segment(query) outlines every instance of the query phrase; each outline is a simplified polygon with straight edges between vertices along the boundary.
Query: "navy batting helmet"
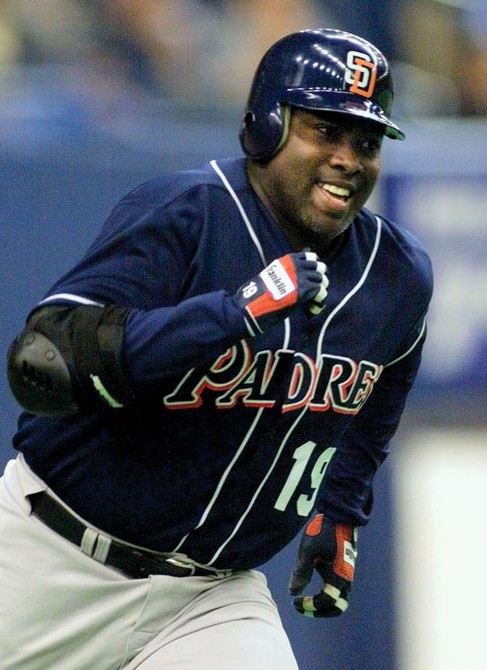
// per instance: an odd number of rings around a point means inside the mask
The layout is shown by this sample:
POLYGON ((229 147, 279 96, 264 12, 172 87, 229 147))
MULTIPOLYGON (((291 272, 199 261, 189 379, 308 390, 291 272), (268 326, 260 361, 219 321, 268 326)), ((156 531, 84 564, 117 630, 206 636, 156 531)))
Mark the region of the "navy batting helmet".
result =
POLYGON ((306 30, 290 34, 276 42, 264 55, 255 73, 240 131, 240 141, 245 154, 255 160, 269 160, 286 141, 289 119, 289 105, 312 110, 332 111, 360 117, 385 127, 385 135, 394 139, 404 140, 404 133, 389 119, 393 98, 393 83, 389 65, 384 55, 374 46, 364 39, 350 33, 332 29, 306 30))

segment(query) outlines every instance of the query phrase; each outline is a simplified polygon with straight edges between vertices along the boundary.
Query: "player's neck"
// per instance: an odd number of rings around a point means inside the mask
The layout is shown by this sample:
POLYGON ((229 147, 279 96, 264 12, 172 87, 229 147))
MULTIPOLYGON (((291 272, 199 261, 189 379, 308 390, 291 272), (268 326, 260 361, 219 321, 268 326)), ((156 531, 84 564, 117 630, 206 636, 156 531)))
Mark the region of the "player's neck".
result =
POLYGON ((294 223, 280 220, 276 222, 286 237, 293 251, 299 251, 305 249, 316 252, 320 258, 324 259, 332 257, 341 246, 344 235, 343 233, 330 240, 319 234, 305 228, 301 228, 294 223))

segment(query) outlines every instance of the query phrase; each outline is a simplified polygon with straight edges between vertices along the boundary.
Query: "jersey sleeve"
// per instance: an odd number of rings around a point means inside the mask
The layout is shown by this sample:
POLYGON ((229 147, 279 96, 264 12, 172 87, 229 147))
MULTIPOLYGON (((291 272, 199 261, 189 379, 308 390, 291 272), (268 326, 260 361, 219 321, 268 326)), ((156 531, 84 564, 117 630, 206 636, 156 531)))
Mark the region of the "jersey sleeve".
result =
POLYGON ((398 427, 409 392, 417 375, 421 360, 422 349, 426 335, 426 320, 422 318, 408 337, 396 359, 386 365, 372 393, 361 411, 354 419, 344 435, 327 471, 327 475, 317 505, 318 510, 337 522, 344 522, 356 525, 365 525, 372 515, 373 501, 373 482, 375 474, 389 453, 390 442, 398 427))
POLYGON ((130 309, 125 325, 123 356, 135 393, 142 392, 161 379, 213 361, 216 357, 248 334, 243 314, 226 288, 203 278, 197 283, 194 278, 202 264, 199 255, 203 255, 201 239, 204 235, 206 197, 204 190, 196 188, 162 206, 142 194, 135 198, 127 197, 116 206, 104 225, 100 234, 80 261, 53 286, 41 304, 97 305, 126 307, 130 309))
POLYGON ((174 306, 155 309, 150 311, 134 310, 130 312, 125 326, 124 349, 124 356, 135 392, 140 393, 154 385, 162 378, 182 373, 193 367, 209 364, 229 347, 249 335, 241 311, 225 291, 221 290, 186 299, 174 306))

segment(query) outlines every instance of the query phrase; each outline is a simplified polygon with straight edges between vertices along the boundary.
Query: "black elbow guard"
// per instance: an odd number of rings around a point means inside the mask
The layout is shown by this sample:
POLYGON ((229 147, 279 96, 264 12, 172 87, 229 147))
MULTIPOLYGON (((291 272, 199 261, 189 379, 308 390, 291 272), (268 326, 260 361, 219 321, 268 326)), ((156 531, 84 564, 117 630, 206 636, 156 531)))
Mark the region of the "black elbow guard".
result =
POLYGON ((79 406, 74 396, 70 374, 65 359, 54 344, 46 337, 40 333, 26 328, 15 339, 9 348, 8 357, 8 379, 11 390, 18 403, 26 410, 34 414, 49 415, 68 415, 79 411, 79 406))
POLYGON ((28 320, 26 329, 20 333, 10 346, 8 354, 8 379, 11 390, 18 403, 28 412, 39 415, 64 416, 81 411, 93 411, 102 407, 120 408, 133 401, 134 396, 122 363, 122 350, 124 323, 129 310, 124 308, 91 306, 69 307, 56 305, 41 308, 28 320))

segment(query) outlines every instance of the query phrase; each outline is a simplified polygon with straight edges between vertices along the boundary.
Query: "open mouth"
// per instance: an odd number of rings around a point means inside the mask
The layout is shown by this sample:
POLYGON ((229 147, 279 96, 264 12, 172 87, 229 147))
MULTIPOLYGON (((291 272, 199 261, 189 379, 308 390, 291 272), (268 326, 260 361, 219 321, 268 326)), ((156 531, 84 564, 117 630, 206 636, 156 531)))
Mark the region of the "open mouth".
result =
POLYGON ((320 183, 319 185, 321 189, 325 191, 342 202, 347 202, 353 192, 350 188, 342 187, 333 184, 325 183, 320 183))

